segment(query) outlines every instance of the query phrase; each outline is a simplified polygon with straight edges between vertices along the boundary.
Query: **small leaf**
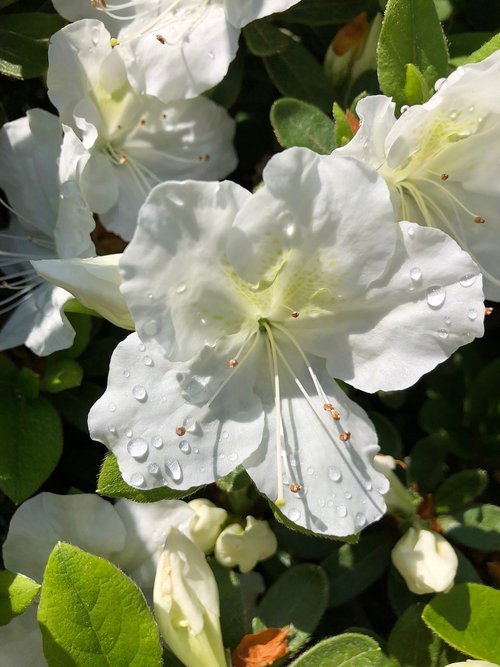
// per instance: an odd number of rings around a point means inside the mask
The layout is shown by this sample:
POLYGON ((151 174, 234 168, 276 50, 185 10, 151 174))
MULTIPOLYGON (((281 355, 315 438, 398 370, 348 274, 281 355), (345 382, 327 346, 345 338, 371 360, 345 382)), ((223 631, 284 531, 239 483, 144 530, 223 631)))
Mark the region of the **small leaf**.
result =
POLYGON ((124 498, 143 503, 154 502, 165 499, 181 499, 193 494, 201 487, 195 487, 185 490, 172 490, 167 487, 163 487, 156 489, 141 491, 128 485, 123 479, 119 469, 116 457, 111 452, 105 456, 99 476, 97 486, 97 491, 100 495, 118 498, 124 498))
POLYGON ((289 41, 285 34, 266 20, 259 20, 251 23, 244 28, 243 32, 249 52, 259 57, 270 56, 279 53, 287 48, 289 41))
POLYGON ((48 361, 45 373, 42 379, 42 389, 49 393, 59 393, 66 390, 77 387, 81 384, 83 377, 83 370, 79 364, 74 359, 56 359, 48 361))
POLYGON ((492 662, 497 661, 500 654, 500 638, 498 632, 498 624, 493 620, 500 618, 500 592, 487 586, 471 583, 455 585, 448 593, 439 594, 428 603, 423 611, 422 618, 429 627, 445 641, 459 650, 478 659, 492 662))
POLYGON ((500 507, 488 504, 477 504, 463 510, 455 512, 450 515, 439 516, 439 521, 445 535, 458 543, 475 549, 487 551, 495 551, 500 549, 500 507))
POLYGON ((410 63, 406 65, 406 77, 404 87, 404 92, 406 99, 406 103, 410 105, 421 104, 428 100, 432 93, 424 77, 419 68, 410 63))
POLYGON ((141 592, 120 570, 104 559, 94 556, 66 543, 58 543, 52 552, 46 567, 38 612, 38 620, 42 632, 44 653, 49 667, 106 667, 123 665, 129 667, 160 667, 162 652, 155 623, 141 592))
POLYGON ((452 475, 443 482, 434 495, 434 508, 437 513, 449 513, 459 509, 475 500, 485 489, 488 483, 488 475, 485 470, 477 469, 470 469, 461 471, 452 475))
POLYGON ((7 571, 0 571, 0 626, 5 625, 14 617, 24 612, 32 603, 36 597, 40 588, 39 584, 33 580, 23 575, 7 571))
POLYGON ((284 98, 276 100, 271 109, 270 119, 277 138, 281 146, 285 148, 296 146, 302 146, 324 155, 331 153, 335 147, 335 127, 331 119, 316 107, 312 105, 293 98, 284 98))
POLYGON ((292 667, 386 667, 389 663, 375 640, 365 635, 350 633, 345 634, 330 638, 320 642, 304 653, 296 660, 289 665, 292 667))

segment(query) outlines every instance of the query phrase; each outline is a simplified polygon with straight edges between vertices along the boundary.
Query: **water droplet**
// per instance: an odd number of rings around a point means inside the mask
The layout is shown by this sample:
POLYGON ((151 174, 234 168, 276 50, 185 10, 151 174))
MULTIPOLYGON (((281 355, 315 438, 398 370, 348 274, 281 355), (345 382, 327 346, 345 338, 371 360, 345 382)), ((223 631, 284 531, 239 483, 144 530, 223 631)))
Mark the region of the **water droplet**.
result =
POLYGON ((159 328, 157 320, 151 319, 143 324, 141 328, 142 333, 147 336, 150 337, 154 336, 158 331, 159 328))
POLYGON ((415 235, 416 225, 412 225, 414 226, 409 227, 407 231, 408 236, 411 238, 413 238, 415 235))
POLYGON ((410 277, 412 281, 417 282, 421 280, 422 276, 422 271, 417 267, 415 267, 410 270, 410 277))
POLYGON ((130 479, 130 481, 131 485, 135 487, 140 487, 144 485, 144 478, 142 474, 138 473, 133 473, 130 479))
POLYGON ((162 436, 156 435, 151 438, 151 443, 154 448, 159 449, 163 446, 163 441, 161 437, 162 436))
POLYGON ((158 464, 154 463, 150 463, 147 467, 148 472, 155 475, 158 474, 160 469, 159 468, 158 464))
POLYGON ((146 348, 144 344, 142 343, 140 344, 139 344, 138 348, 140 352, 144 352, 146 348))
POLYGON ((107 430, 111 433, 113 434, 116 433, 116 427, 112 425, 108 425, 107 430))
POLYGON ((434 87, 436 92, 440 89, 444 82, 445 82, 446 78, 442 77, 435 81, 434 87))
POLYGON ((450 326, 451 324, 451 319, 449 317, 445 317, 444 320, 444 322, 446 326, 450 326))
POLYGON ((475 106, 473 105, 471 105, 468 110, 469 110, 470 113, 474 113, 475 109, 475 106))
POLYGON ((144 366, 145 364, 147 367, 151 367, 155 364, 154 363, 151 357, 147 356, 143 359, 144 366))
POLYGON ((169 476, 175 481, 179 481, 182 476, 182 472, 181 467, 177 459, 173 458, 174 459, 167 459, 165 466, 166 471, 169 476))
POLYGON ((115 412, 116 410, 116 405, 112 402, 108 404, 108 408, 110 412, 115 412))
POLYGON ((366 524, 367 520, 364 514, 360 512, 356 514, 355 519, 355 525, 359 527, 361 527, 366 524))
POLYGON ((196 423, 192 416, 187 416, 183 421, 183 425, 186 430, 192 429, 195 427, 196 423))
POLYGON ((334 501, 331 499, 330 498, 327 502, 328 507, 333 507, 334 505, 334 501))
POLYGON ((346 516, 347 514, 347 508, 343 505, 338 505, 340 506, 336 506, 335 511, 338 517, 342 518, 346 516))
POLYGON ((410 105, 402 105, 401 110, 401 115, 403 115, 407 113, 410 107, 408 106, 410 105))
POLYGON ((439 329, 437 332, 440 338, 444 339, 448 338, 449 334, 447 330, 443 329, 439 329))
POLYGON ((185 454, 189 454, 191 450, 191 447, 188 441, 184 440, 182 440, 179 444, 179 448, 181 452, 185 454))
POLYGON ((472 274, 465 274, 460 280, 460 285, 463 287, 469 287, 473 285, 476 281, 476 275, 472 274))
POLYGON ((125 378, 129 378, 130 376, 130 371, 126 370, 123 371, 123 375, 125 378))
POLYGON ((186 284, 182 283, 184 284, 181 284, 177 287, 176 292, 177 294, 181 294, 185 292, 186 290, 186 284))
POLYGON ((291 237, 294 235, 295 231, 295 225, 294 223, 290 223, 286 225, 285 226, 283 230, 286 236, 291 237))
POLYGON ((235 462, 237 460, 238 456, 236 452, 231 452, 228 457, 228 458, 231 462, 235 462))
POLYGON ((221 433, 223 439, 228 439, 229 435, 227 431, 223 431, 222 434, 221 433))
POLYGON ((365 488, 367 491, 371 491, 373 487, 372 482, 369 480, 365 482, 365 488))
POLYGON ((301 515, 299 510, 295 508, 293 508, 289 511, 288 516, 288 517, 291 521, 295 522, 298 521, 301 515))
POLYGON ((149 300, 153 300, 153 298, 154 298, 152 293, 150 293, 152 292, 148 293, 147 297, 149 300))
POLYGON ((208 53, 208 57, 213 60, 215 57, 214 53, 212 52, 214 51, 209 51, 208 53))
POLYGON ((94 46, 97 46, 98 42, 99 42, 100 32, 99 28, 97 26, 92 28, 92 42, 94 46))
POLYGON ((455 110, 454 110, 450 112, 449 117, 451 120, 455 120, 457 118, 458 114, 459 113, 455 110))
POLYGON ((149 448, 147 443, 145 439, 138 437, 131 440, 127 445, 127 450, 130 455, 134 458, 140 458, 144 457, 147 453, 149 448))
POLYGON ((325 500, 323 499, 318 499, 318 504, 321 508, 325 507, 325 500))
POLYGON ((432 308, 438 308, 442 306, 445 300, 446 296, 446 292, 442 287, 437 285, 433 285, 428 288, 426 292, 426 298, 428 305, 432 308))
POLYGON ((193 450, 195 454, 198 454, 199 453, 199 449, 198 448, 194 448, 193 450))
POLYGON ((313 475, 314 471, 314 468, 310 466, 310 467, 307 468, 307 474, 309 475, 313 475))
POLYGON ((328 475, 329 479, 335 482, 339 482, 341 480, 342 476, 340 471, 336 468, 332 466, 328 468, 328 475))
POLYGON ((467 315, 470 320, 473 321, 477 318, 478 314, 476 309, 474 308, 469 308, 467 312, 467 315))
POLYGON ((131 438, 133 433, 131 429, 129 428, 128 427, 125 431, 125 434, 127 438, 131 438))
POLYGON ((145 388, 141 385, 135 385, 132 390, 132 394, 134 398, 138 401, 145 401, 147 397, 147 392, 145 388))
POLYGON ((352 493, 348 491, 347 490, 344 494, 344 497, 349 500, 350 499, 352 498, 352 493))

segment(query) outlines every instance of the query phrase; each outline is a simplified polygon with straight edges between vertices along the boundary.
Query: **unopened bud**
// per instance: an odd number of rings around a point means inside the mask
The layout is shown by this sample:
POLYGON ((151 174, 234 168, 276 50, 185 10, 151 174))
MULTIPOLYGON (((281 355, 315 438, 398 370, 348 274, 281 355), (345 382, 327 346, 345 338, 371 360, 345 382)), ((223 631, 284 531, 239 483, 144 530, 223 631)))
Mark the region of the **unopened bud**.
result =
POLYGON ((247 516, 245 529, 238 524, 232 524, 225 528, 219 536, 215 545, 215 557, 219 562, 227 567, 239 566, 240 571, 244 573, 253 569, 258 561, 264 560, 274 554, 277 548, 277 541, 266 520, 258 520, 251 516, 247 516))
POLYGON ((216 541, 228 516, 226 510, 218 507, 206 499, 196 499, 189 502, 188 506, 196 513, 189 525, 189 531, 192 539, 199 548, 206 553, 212 552, 216 541))

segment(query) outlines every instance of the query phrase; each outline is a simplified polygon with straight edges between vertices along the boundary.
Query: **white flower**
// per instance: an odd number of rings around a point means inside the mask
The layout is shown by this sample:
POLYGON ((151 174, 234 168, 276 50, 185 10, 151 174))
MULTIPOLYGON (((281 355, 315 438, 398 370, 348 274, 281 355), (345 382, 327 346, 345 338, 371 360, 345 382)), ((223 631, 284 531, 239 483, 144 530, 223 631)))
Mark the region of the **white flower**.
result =
POLYGON ((482 316, 471 322, 466 311, 483 307, 480 275, 471 259, 446 234, 407 223, 395 224, 387 188, 372 169, 355 160, 317 155, 306 149, 290 149, 272 158, 264 172, 265 185, 252 195, 233 183, 168 183, 154 189, 142 209, 136 234, 122 257, 122 290, 138 331, 119 345, 112 358, 107 391, 89 413, 91 437, 104 443, 116 454, 124 479, 133 486, 185 488, 210 483, 243 464, 261 492, 279 505, 289 520, 321 534, 350 535, 383 515, 387 480, 370 464, 377 449, 375 431, 364 412, 347 398, 331 378, 337 377, 369 392, 405 388, 483 330, 482 316), (420 267, 422 278, 415 283, 411 278, 414 267, 420 267), (474 276, 467 288, 460 283, 463 275, 474 276))
POLYGON ((0 333, 0 350, 24 344, 38 355, 47 355, 72 344, 75 333, 64 314, 64 305, 72 296, 64 290, 50 285, 37 275, 29 263, 30 259, 86 257, 96 254, 90 235, 94 225, 93 217, 80 192, 80 178, 88 163, 89 155, 81 143, 69 128, 63 128, 56 117, 40 109, 33 109, 24 117, 4 125, 0 131, 0 187, 6 192, 13 215, 9 227, 0 233, 0 269, 3 274, 2 297, 0 301, 0 314, 13 311, 0 333))
POLYGON ((233 567, 238 566, 242 574, 251 571, 259 561, 267 559, 275 553, 278 545, 276 537, 270 528, 267 521, 259 520, 247 515, 245 528, 235 523, 231 524, 224 529, 217 539, 214 553, 218 562, 227 567, 233 567))
MULTIPOLYGON (((497 147, 500 135, 500 50, 481 62, 460 67, 438 86, 437 92, 425 104, 409 107, 397 121, 394 114, 395 105, 389 98, 382 96, 367 97, 358 104, 357 111, 363 124, 350 143, 336 151, 342 155, 350 155, 375 166, 388 184, 398 219, 409 220, 441 229, 451 235, 477 262, 483 274, 486 298, 500 301, 500 264, 498 260, 498 239, 500 231, 498 212, 498 185, 500 181, 500 164, 497 147)), ((470 319, 480 315, 471 310, 470 319)))
POLYGON ((389 488, 384 497, 388 512, 410 516, 416 514, 416 508, 415 497, 409 489, 405 487, 394 472, 396 464, 395 459, 391 456, 377 454, 374 459, 374 465, 375 469, 384 474, 389 482, 389 488))
POLYGON ((237 161, 233 146, 234 122, 223 108, 203 97, 192 100, 173 101, 166 105, 154 97, 140 94, 130 85, 120 53, 110 45, 110 35, 98 20, 83 20, 62 29, 52 37, 49 48, 48 95, 60 114, 62 121, 73 128, 91 154, 90 166, 81 182, 90 208, 99 215, 105 226, 128 241, 134 233, 138 210, 152 187, 165 180, 182 180, 189 178, 204 180, 224 177, 234 169, 237 161))
POLYGON ((219 596, 215 579, 202 551, 187 537, 173 527, 167 535, 164 548, 159 560, 153 593, 154 609, 160 632, 171 649, 186 667, 226 667, 226 663, 220 625, 219 596))
MULTIPOLYGON (((237 51, 239 34, 242 27, 254 20, 276 12, 284 11, 300 0, 161 0, 153 4, 148 0, 131 0, 125 4, 118 0, 98 0, 94 2, 78 0, 53 0, 54 8, 69 21, 86 18, 100 19, 113 36, 113 42, 126 64, 131 82, 142 92, 159 97, 165 102, 195 97, 222 80, 237 51)), ((92 33, 85 36, 85 48, 92 48, 92 33)))
POLYGON ((203 498, 193 500, 188 503, 188 507, 195 512, 195 516, 191 520, 189 524, 189 535, 192 540, 200 549, 206 553, 212 552, 216 541, 228 516, 226 510, 218 507, 208 500, 203 498))
POLYGON ((445 591, 452 587, 458 566, 458 559, 455 551, 448 541, 441 535, 430 530, 410 528, 394 547, 391 554, 392 563, 404 579, 410 591, 417 594, 422 594, 445 591))

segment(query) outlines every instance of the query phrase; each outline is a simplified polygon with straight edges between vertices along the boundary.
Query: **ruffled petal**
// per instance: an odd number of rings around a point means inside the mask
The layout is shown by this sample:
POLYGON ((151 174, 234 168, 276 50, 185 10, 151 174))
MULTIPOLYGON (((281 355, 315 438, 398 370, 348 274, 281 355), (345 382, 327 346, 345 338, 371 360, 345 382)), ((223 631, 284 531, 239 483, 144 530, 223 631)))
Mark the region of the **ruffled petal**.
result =
POLYGON ((271 14, 284 11, 297 4, 300 0, 245 0, 245 3, 240 0, 224 0, 224 8, 228 21, 234 26, 241 28, 253 21, 271 14))

